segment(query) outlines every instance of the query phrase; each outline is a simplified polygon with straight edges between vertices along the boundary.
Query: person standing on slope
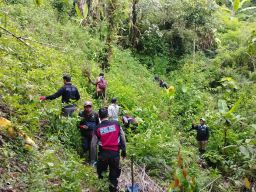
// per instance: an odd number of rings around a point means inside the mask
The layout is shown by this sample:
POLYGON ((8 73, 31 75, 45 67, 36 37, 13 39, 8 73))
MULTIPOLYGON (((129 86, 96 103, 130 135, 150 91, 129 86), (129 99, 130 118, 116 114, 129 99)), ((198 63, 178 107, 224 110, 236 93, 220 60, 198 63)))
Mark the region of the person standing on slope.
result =
POLYGON ((117 99, 116 98, 112 98, 111 103, 108 108, 108 116, 110 120, 113 120, 118 121, 119 110, 120 108, 117 103, 117 99))
POLYGON ((91 161, 90 157, 90 153, 91 143, 93 133, 96 129, 99 123, 99 118, 97 113, 93 111, 93 106, 92 102, 88 101, 85 101, 84 106, 84 110, 78 113, 81 118, 80 124, 79 126, 82 138, 82 142, 84 153, 86 153, 89 149, 89 161, 91 161))
POLYGON ((196 138, 198 142, 198 146, 200 154, 206 153, 205 152, 206 150, 206 146, 208 142, 209 136, 209 129, 207 125, 205 123, 205 119, 203 118, 200 119, 200 124, 198 125, 194 125, 196 124, 192 123, 192 128, 188 131, 195 130, 197 131, 197 135, 196 138))
POLYGON ((96 80, 94 81, 91 80, 90 76, 88 76, 89 82, 95 85, 96 85, 96 94, 97 98, 102 97, 100 98, 104 99, 106 95, 107 83, 107 82, 104 77, 104 73, 100 73, 96 80))
POLYGON ((97 171, 99 179, 103 178, 102 172, 106 172, 109 166, 109 182, 110 180, 109 191, 112 192, 118 192, 118 179, 121 173, 120 164, 120 150, 122 150, 121 155, 124 159, 126 156, 126 146, 125 135, 120 125, 117 121, 110 121, 108 118, 108 110, 105 108, 101 108, 99 111, 99 115, 101 122, 94 133, 92 140, 91 149, 92 154, 91 155, 93 164, 96 159, 96 154, 97 144, 99 144, 99 149, 97 165, 97 171))
POLYGON ((80 95, 77 88, 71 83, 71 77, 68 75, 64 75, 63 78, 64 84, 55 94, 48 96, 40 96, 40 98, 38 98, 42 101, 47 100, 53 100, 61 96, 62 96, 62 115, 66 117, 71 116, 72 116, 75 110, 76 110, 76 106, 75 102, 79 100, 80 99, 80 95))

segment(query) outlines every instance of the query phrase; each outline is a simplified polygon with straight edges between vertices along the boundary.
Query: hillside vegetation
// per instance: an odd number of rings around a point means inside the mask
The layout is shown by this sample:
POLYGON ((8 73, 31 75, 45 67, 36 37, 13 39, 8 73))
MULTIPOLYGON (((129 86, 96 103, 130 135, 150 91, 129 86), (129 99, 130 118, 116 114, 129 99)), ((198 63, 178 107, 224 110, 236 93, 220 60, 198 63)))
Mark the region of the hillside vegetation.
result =
POLYGON ((256 83, 256 36, 255 1, 240 2, 235 0, 228 4, 224 1, 202 1, 156 0, 122 1, 93 2, 95 13, 86 17, 86 8, 83 16, 77 7, 72 9, 72 1, 64 0, 37 1, 27 0, 5 0, 0 3, 0 116, 12 121, 16 132, 23 131, 39 145, 37 149, 25 144, 21 136, 11 137, 9 132, 0 127, 0 191, 87 191, 107 191, 106 180, 98 181, 95 169, 85 163, 86 159, 82 154, 80 133, 77 127, 79 120, 77 112, 83 109, 83 101, 88 100, 93 101, 95 110, 102 106, 106 106, 107 102, 94 98, 95 87, 89 83, 84 71, 88 71, 95 79, 103 67, 108 83, 107 98, 117 97, 119 104, 127 111, 139 120, 138 132, 127 134, 128 141, 127 151, 129 157, 134 154, 136 163, 145 168, 148 175, 162 187, 164 191, 255 191, 256 168, 256 115, 256 83), (62 74, 70 74, 74 85, 80 90, 81 98, 78 103, 78 109, 74 118, 60 118, 61 103, 59 99, 49 102, 39 102, 39 96, 53 94, 62 84, 62 74), (201 117, 205 117, 211 133, 207 149, 202 161, 199 157, 194 132, 188 132, 193 121, 197 122, 201 117), (152 80, 156 74, 175 88, 175 94, 169 94, 152 80), (104 13, 104 5, 113 8, 112 12, 104 13), (131 16, 132 4, 136 7, 137 14, 131 16))

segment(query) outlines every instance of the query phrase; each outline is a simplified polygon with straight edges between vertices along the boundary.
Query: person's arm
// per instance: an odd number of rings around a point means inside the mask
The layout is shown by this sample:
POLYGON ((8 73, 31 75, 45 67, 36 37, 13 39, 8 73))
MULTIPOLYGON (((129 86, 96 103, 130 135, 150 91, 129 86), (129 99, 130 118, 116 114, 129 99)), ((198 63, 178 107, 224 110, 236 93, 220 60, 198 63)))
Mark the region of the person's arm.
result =
POLYGON ((90 153, 91 159, 91 163, 94 163, 97 159, 96 160, 97 154, 97 145, 99 140, 95 132, 94 131, 91 143, 91 148, 90 153))
POLYGON ((125 116, 123 116, 123 122, 124 124, 128 124, 128 118, 125 116))
POLYGON ((189 132, 193 130, 197 130, 198 129, 198 125, 195 125, 193 122, 192 125, 191 129, 188 130, 188 132, 189 132))
POLYGON ((88 78, 88 82, 94 85, 98 84, 97 83, 97 80, 95 81, 92 80, 89 74, 87 77, 88 78))
MULTIPOLYGON (((88 125, 87 127, 86 122, 84 118, 83 117, 79 124, 79 126, 80 130, 87 129, 88 129, 88 125)), ((81 117, 81 116, 80 115, 80 117, 81 117)))
POLYGON ((109 106, 108 109, 108 115, 110 119, 113 118, 113 114, 112 109, 113 111, 112 106, 109 106))
POLYGON ((209 135, 209 129, 210 128, 206 127, 206 135, 207 141, 209 138, 210 133, 209 135))
POLYGON ((80 95, 78 89, 76 89, 76 100, 79 100, 80 99, 80 95))
POLYGON ((49 96, 46 96, 46 100, 53 100, 61 96, 63 93, 65 89, 66 88, 62 87, 54 94, 49 96))
POLYGON ((96 114, 96 125, 100 125, 98 124, 100 123, 98 114, 96 114))
POLYGON ((121 155, 124 159, 126 156, 126 143, 125 134, 121 126, 120 127, 120 145, 122 152, 121 151, 121 155))

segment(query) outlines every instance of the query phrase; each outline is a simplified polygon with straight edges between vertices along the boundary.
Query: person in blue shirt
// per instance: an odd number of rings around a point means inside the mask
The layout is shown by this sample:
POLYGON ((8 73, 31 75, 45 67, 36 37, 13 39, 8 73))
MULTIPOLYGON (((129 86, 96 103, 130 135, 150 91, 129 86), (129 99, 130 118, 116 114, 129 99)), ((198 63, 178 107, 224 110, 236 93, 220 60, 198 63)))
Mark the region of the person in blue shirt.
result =
POLYGON ((208 142, 209 136, 209 129, 207 125, 205 123, 206 120, 203 118, 200 119, 200 124, 198 125, 194 125, 196 124, 192 123, 192 126, 190 130, 189 131, 195 130, 197 131, 197 135, 196 138, 198 142, 198 146, 200 154, 201 154, 205 153, 206 149, 206 146, 208 142))

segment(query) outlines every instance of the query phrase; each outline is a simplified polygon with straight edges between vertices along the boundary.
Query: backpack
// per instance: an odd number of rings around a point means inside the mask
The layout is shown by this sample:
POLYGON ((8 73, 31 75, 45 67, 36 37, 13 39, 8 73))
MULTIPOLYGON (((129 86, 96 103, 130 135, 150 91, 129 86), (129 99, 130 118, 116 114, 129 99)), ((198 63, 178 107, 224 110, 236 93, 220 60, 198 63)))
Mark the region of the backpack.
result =
POLYGON ((65 90, 67 95, 69 99, 76 100, 77 100, 77 88, 71 85, 72 86, 66 86, 65 90))
POLYGON ((98 83, 98 87, 103 90, 105 90, 107 85, 107 81, 105 80, 103 80, 105 79, 101 77, 99 82, 98 83))
POLYGON ((199 126, 198 129, 198 133, 200 137, 202 137, 206 136, 207 132, 207 126, 203 125, 204 126, 199 126))

